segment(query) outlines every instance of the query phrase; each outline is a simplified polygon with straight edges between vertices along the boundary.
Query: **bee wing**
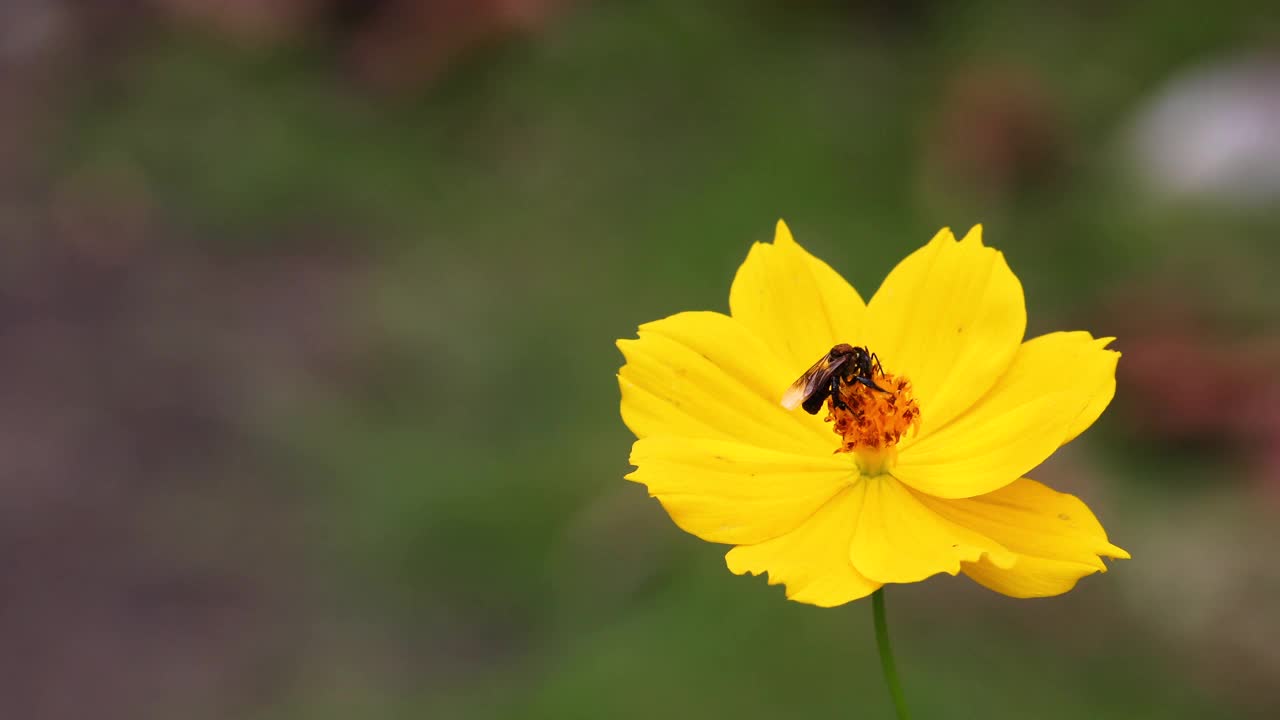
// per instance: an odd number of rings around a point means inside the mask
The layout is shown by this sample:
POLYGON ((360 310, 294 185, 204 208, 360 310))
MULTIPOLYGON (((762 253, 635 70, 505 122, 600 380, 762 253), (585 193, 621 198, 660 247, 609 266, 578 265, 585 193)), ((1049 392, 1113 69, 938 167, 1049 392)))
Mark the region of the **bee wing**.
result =
POLYGON ((849 356, 843 355, 833 359, 832 354, 828 353, 791 384, 782 396, 781 405, 788 410, 793 410, 829 382, 831 375, 841 367, 847 360, 849 356))

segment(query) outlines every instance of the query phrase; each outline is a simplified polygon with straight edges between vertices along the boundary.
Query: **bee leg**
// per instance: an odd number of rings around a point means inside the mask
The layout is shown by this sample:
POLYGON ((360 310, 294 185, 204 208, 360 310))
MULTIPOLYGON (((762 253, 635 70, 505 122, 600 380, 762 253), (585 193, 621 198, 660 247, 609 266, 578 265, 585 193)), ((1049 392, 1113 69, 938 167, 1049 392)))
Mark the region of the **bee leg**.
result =
POLYGON ((843 409, 847 411, 851 410, 841 397, 840 388, 841 378, 839 374, 833 374, 830 381, 830 395, 833 406, 843 409))
POLYGON ((877 385, 872 379, 860 376, 855 378, 855 381, 877 391, 887 394, 889 391, 877 385))

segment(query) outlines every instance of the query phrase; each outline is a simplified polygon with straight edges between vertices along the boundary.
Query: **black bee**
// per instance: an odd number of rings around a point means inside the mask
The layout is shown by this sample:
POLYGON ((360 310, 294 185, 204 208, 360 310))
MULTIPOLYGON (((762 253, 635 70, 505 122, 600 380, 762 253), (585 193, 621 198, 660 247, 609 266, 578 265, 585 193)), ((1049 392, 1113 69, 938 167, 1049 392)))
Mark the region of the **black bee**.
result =
POLYGON ((843 343, 835 346, 822 358, 791 385, 782 397, 781 404, 790 411, 800 404, 809 414, 816 414, 821 408, 829 396, 837 407, 848 409, 840 394, 841 383, 850 384, 858 383, 880 392, 889 392, 876 384, 873 379, 873 372, 884 372, 877 356, 865 347, 857 347, 843 343))

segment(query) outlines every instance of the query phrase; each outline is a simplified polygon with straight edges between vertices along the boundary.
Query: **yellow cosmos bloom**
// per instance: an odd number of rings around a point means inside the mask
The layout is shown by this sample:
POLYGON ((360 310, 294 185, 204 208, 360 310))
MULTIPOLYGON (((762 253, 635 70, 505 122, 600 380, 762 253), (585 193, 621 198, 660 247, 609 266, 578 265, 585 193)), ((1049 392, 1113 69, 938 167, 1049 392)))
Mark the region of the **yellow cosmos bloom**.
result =
POLYGON ((1117 353, 1086 332, 1056 332, 1024 341, 1026 313, 1022 287, 999 251, 983 246, 980 225, 959 241, 946 229, 895 267, 868 303, 832 268, 803 249, 780 221, 773 244, 755 243, 732 283, 729 313, 686 312, 640 326, 637 339, 618 341, 627 362, 619 373, 622 418, 636 436, 628 479, 644 484, 679 527, 707 541, 734 545, 725 558, 735 574, 768 574, 770 584, 785 584, 788 599, 830 607, 865 597, 885 584, 917 582, 939 573, 964 574, 992 590, 1018 598, 1066 593, 1083 576, 1107 569, 1101 557, 1126 558, 1084 503, 1023 476, 1092 424, 1114 396, 1117 353), (787 409, 779 402, 792 382, 839 343, 867 348, 880 361, 864 383, 850 368, 824 414, 787 409))

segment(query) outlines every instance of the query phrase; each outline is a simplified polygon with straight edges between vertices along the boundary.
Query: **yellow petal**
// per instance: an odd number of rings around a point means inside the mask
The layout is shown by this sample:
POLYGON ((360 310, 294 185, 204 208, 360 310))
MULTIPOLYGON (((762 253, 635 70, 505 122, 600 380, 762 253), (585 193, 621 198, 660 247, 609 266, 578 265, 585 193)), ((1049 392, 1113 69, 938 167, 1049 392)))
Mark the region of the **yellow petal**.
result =
POLYGON ((1071 332, 1053 333, 1042 338, 1061 350, 1064 355, 1074 357, 1078 365, 1076 372, 1080 377, 1080 385, 1085 388, 1089 399, 1069 427, 1062 444, 1068 443, 1090 427, 1100 416, 1114 397, 1116 386, 1115 373, 1121 352, 1103 349, 1116 338, 1108 337, 1094 340, 1088 332, 1071 332), (1100 358, 1096 350, 1102 350, 1100 358), (1092 377, 1084 377, 1092 373, 1092 377))
MULTIPOLYGON (((971 408, 942 429, 937 429, 902 447, 892 475, 918 490, 943 498, 974 497, 1007 485, 1039 464, 1076 432, 1094 421, 1114 393, 1114 374, 1118 353, 1104 349, 1110 338, 1098 340, 1083 331, 1042 335, 1023 344, 996 385, 971 408)), ((930 412, 922 398, 920 402, 922 416, 930 412)))
POLYGON ((710 542, 748 544, 764 542, 794 530, 857 477, 851 458, 830 453, 801 455, 761 449, 733 442, 652 436, 635 442, 629 461, 638 467, 626 478, 647 485, 650 495, 657 497, 677 525, 688 532, 710 542))
POLYGON ((735 574, 751 573, 757 575, 768 572, 770 585, 785 584, 787 598, 796 601, 826 607, 840 605, 869 595, 882 585, 866 578, 857 572, 848 558, 848 551, 860 509, 862 492, 850 487, 829 501, 802 525, 790 533, 763 543, 736 547, 726 554, 727 567, 735 574))
POLYGON ((778 404, 782 392, 794 379, 763 343, 734 319, 715 312, 685 312, 639 327, 639 339, 617 341, 627 361, 619 372, 622 418, 637 437, 660 435, 732 440, 763 447, 830 454, 837 441, 821 418, 787 411, 778 404))
POLYGON ((997 568, 987 557, 976 563, 965 563, 962 570, 974 580, 995 591, 1015 597, 1039 597, 1061 594, 1071 589, 1082 576, 1107 570, 1100 556, 1124 559, 1131 557, 1126 551, 1110 543, 1102 526, 1084 503, 1072 495, 1057 492, 1035 481, 1024 478, 993 492, 969 499, 945 500, 918 494, 919 500, 940 515, 998 541, 1018 556, 1012 568, 997 568))
POLYGON ((985 555, 998 567, 1011 567, 1015 559, 1012 553, 990 538, 965 526, 953 522, 924 505, 906 486, 891 477, 884 475, 862 481, 866 495, 850 549, 850 557, 857 571, 866 577, 882 583, 902 583, 915 582, 942 572, 954 575, 961 571, 961 562, 974 562, 985 555))
POLYGON ((788 385, 837 343, 855 342, 866 306, 855 289, 827 264, 813 256, 796 243, 784 222, 779 220, 773 244, 756 243, 735 276, 730 293, 731 314, 766 342, 784 363, 789 374, 788 385))
POLYGON ((1014 569, 1000 569, 984 561, 964 564, 963 573, 979 584, 989 589, 1014 598, 1048 597, 1062 594, 1074 588, 1081 577, 1105 570, 1088 564, 1044 559, 1031 556, 1020 556, 1014 569))
POLYGON ((1022 287, 999 252, 982 245, 981 226, 975 226, 958 244, 949 229, 941 230, 929 244, 904 259, 887 277, 869 303, 862 340, 877 355, 888 372, 909 377, 921 409, 920 438, 942 426, 965 410, 994 384, 1014 356, 1025 330, 1026 314, 1022 287))

